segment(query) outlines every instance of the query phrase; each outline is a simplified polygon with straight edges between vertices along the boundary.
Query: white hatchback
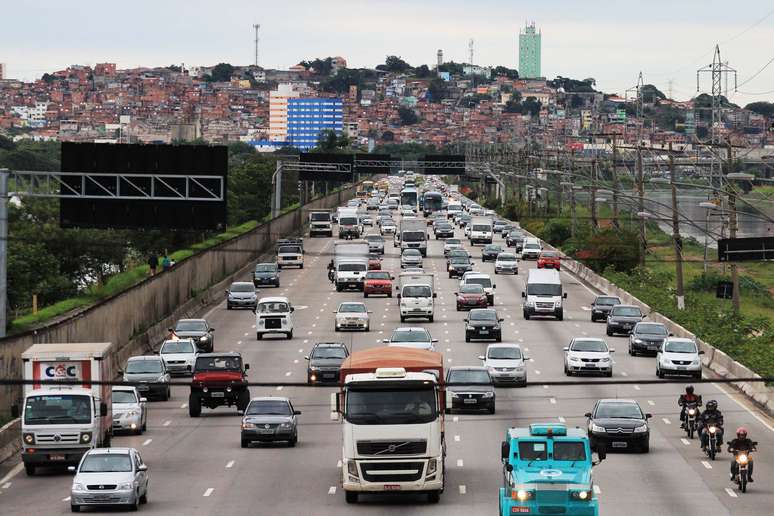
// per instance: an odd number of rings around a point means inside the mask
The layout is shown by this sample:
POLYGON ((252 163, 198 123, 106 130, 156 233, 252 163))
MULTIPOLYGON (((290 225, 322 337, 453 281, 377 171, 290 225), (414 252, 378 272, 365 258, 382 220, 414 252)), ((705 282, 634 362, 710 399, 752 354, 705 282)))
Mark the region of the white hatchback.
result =
POLYGON ((486 354, 477 357, 482 361, 482 365, 487 368, 495 384, 509 383, 522 386, 526 386, 527 380, 526 361, 530 359, 522 354, 521 347, 517 344, 498 344, 489 344, 486 350, 486 354))
POLYGON ((668 375, 684 375, 691 376, 699 380, 702 376, 702 364, 699 356, 705 353, 697 348, 696 342, 691 339, 686 338, 668 337, 660 347, 656 357, 656 373, 659 378, 663 378, 668 375))
POLYGON ((616 350, 609 348, 605 340, 598 338, 573 338, 569 346, 564 348, 565 355, 564 366, 565 375, 569 376, 582 373, 602 374, 608 377, 612 377, 613 365, 611 354, 616 350))

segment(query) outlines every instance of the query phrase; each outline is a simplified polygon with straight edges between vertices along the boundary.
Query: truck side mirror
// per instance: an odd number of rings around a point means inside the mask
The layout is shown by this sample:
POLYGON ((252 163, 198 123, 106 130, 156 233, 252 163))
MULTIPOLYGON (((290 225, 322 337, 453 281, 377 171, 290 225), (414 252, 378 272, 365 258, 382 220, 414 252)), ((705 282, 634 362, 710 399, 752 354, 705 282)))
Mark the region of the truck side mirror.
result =
POLYGON ((523 290, 521 293, 521 297, 524 298, 526 298, 526 294, 523 290))
POLYGON ((340 392, 335 392, 330 394, 330 419, 338 422, 339 416, 339 400, 340 392))
POLYGON ((20 415, 20 408, 18 404, 14 404, 11 408, 11 412, 12 418, 17 419, 20 415))
POLYGON ((505 467, 507 472, 509 472, 509 473, 513 471, 513 465, 509 463, 507 463, 505 467))
POLYGON ((501 444, 501 458, 506 461, 509 457, 510 453, 510 446, 508 442, 504 440, 501 444))
POLYGON ((433 292, 432 296, 433 298, 437 298, 437 293, 433 292))
POLYGON ((250 365, 249 364, 245 364, 244 368, 245 370, 249 370, 250 369, 250 365))
POLYGON ((107 408, 107 404, 105 402, 101 402, 103 403, 100 403, 100 416, 102 417, 107 416, 108 412, 107 408))
POLYGON ((567 293, 565 293, 567 292, 563 293, 562 297, 565 299, 567 299, 567 293))

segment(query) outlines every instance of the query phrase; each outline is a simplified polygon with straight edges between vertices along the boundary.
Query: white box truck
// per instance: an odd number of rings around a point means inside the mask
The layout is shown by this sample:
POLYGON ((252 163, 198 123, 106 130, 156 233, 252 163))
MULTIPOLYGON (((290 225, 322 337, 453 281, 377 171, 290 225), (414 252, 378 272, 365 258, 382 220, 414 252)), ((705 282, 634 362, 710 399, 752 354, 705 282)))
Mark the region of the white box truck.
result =
POLYGON ((365 277, 368 269, 369 245, 367 240, 352 240, 350 241, 338 241, 334 243, 334 281, 336 288, 339 292, 348 288, 355 288, 362 291, 365 277))
POLYGON ((479 243, 482 244, 491 244, 493 237, 493 221, 491 217, 475 216, 477 217, 472 217, 470 224, 470 242, 474 245, 479 243))
POLYGON ((92 381, 107 382, 115 379, 116 367, 112 343, 53 343, 49 344, 34 344, 22 354, 23 378, 34 383, 24 385, 23 407, 14 407, 14 413, 21 415, 22 458, 27 475, 34 476, 37 466, 77 466, 84 453, 90 449, 109 446, 112 434, 111 386, 106 384, 96 384, 92 381))
POLYGON ((317 235, 321 235, 329 237, 333 237, 332 221, 332 217, 329 211, 316 210, 309 213, 309 229, 310 237, 313 237, 317 235))
POLYGON ((410 248, 418 249, 424 258, 427 254, 427 226, 425 221, 415 218, 401 219, 399 230, 399 239, 401 251, 410 248))
POLYGON ((338 237, 341 239, 357 239, 361 237, 363 230, 360 219, 360 215, 357 208, 350 208, 340 207, 338 210, 338 237))
POLYGON ((426 318, 432 323, 434 319, 434 299, 437 295, 435 289, 434 280, 435 276, 431 273, 401 273, 398 278, 398 284, 396 287, 400 313, 400 319, 402 323, 408 318, 426 318))

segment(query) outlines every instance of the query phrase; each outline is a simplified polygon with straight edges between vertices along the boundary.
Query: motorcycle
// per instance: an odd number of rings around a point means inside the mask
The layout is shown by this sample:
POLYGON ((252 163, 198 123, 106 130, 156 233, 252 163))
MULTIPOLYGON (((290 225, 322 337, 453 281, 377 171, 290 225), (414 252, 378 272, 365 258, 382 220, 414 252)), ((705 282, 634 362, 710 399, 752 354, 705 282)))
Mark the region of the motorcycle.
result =
POLYGON ((720 428, 714 424, 708 425, 706 430, 708 442, 705 451, 709 458, 714 461, 718 450, 718 440, 719 432, 720 428))
POLYGON ((694 434, 697 430, 696 426, 697 419, 699 416, 699 410, 696 403, 690 403, 686 405, 685 414, 685 430, 689 439, 693 439, 694 434))
MULTIPOLYGON (((740 492, 744 493, 746 492, 749 476, 748 471, 749 463, 751 459, 751 453, 754 449, 753 450, 747 451, 735 451, 734 453, 737 466, 736 476, 733 481, 738 485, 740 492)), ((757 442, 753 442, 753 446, 757 445, 757 442)), ((730 441, 728 444, 731 445, 730 441)))

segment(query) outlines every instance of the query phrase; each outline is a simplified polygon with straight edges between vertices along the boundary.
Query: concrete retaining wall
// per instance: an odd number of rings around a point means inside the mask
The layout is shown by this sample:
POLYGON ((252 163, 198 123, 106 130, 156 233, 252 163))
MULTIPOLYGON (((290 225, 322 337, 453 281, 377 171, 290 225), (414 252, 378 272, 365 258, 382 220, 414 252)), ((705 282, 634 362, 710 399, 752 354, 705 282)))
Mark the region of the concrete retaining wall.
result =
MULTIPOLYGON (((355 196, 355 186, 315 200, 298 209, 280 216, 246 233, 178 262, 174 268, 151 277, 125 291, 91 306, 77 311, 37 329, 0 339, 0 378, 18 378, 22 377, 21 353, 34 343, 59 342, 117 342, 119 364, 142 349, 149 350, 162 338, 166 329, 179 317, 191 314, 220 297, 233 276, 250 266, 261 253, 269 249, 278 238, 299 233, 305 224, 307 210, 333 208, 355 196)), ((17 386, 0 386, 0 415, 8 415, 12 404, 21 398, 21 388, 17 386)))
POLYGON ((20 419, 16 418, 0 428, 0 463, 13 456, 21 449, 21 437, 20 439, 21 428, 20 419))

